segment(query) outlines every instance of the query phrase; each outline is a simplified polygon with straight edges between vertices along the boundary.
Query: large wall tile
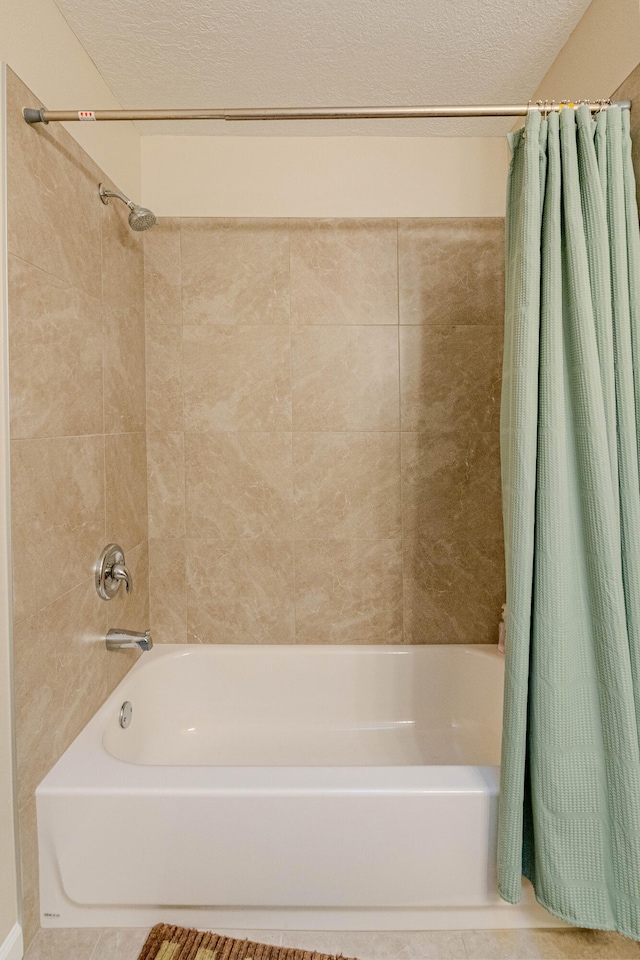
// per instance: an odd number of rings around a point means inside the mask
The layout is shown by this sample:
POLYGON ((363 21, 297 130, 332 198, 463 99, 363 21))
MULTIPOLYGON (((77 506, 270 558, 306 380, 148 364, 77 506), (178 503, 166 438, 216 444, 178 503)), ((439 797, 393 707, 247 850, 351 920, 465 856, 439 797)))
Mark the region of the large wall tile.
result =
POLYGON ((154 433, 183 431, 183 416, 182 345, 182 327, 176 325, 148 324, 146 328, 146 398, 147 430, 154 433))
POLYGON ((146 416, 143 237, 129 228, 126 208, 118 200, 111 200, 108 206, 102 205, 102 295, 104 350, 105 406, 104 433, 144 432, 146 416))
POLYGON ((182 291, 183 320, 185 324, 231 324, 236 325, 289 324, 289 238, 287 221, 277 221, 244 219, 234 220, 197 218, 181 220, 182 291))
POLYGON ((447 541, 430 538, 421 540, 404 540, 404 637, 406 643, 496 643, 502 604, 505 600, 503 542, 501 538, 478 541, 447 541))
POLYGON ((181 537, 185 535, 185 454, 183 433, 150 433, 147 438, 148 484, 149 536, 156 538, 181 537))
POLYGON ((503 324, 504 258, 504 219, 441 219, 399 220, 398 228, 399 294, 400 324, 503 324))
POLYGON ((259 327, 185 326, 183 334, 184 395, 185 430, 192 432, 223 430, 272 431, 291 430, 290 364, 290 346, 289 329, 265 326, 259 327))
MULTIPOLYGON (((132 575, 133 587, 131 593, 127 594, 124 585, 119 589, 117 595, 108 602, 102 601, 107 609, 107 629, 118 628, 143 632, 150 628, 149 589, 149 544, 146 540, 127 552, 126 557, 127 565, 132 575)), ((106 679, 107 693, 114 689, 142 654, 136 650, 126 649, 107 652, 106 669, 106 679)))
POLYGON ((292 469, 291 434, 283 432, 277 433, 220 432, 207 434, 185 434, 186 514, 187 538, 237 538, 267 537, 285 539, 292 537, 292 469))
POLYGON ((159 218, 153 229, 144 232, 144 284, 146 321, 150 324, 167 324, 174 325, 182 323, 181 298, 180 220, 176 218, 159 218))
POLYGON ((12 544, 14 584, 14 623, 50 604, 56 597, 85 581, 91 574, 93 566, 104 544, 105 529, 104 440, 100 437, 17 440, 11 442, 12 544))
POLYGON ((296 641, 301 643, 402 643, 402 550, 400 540, 354 540, 350 541, 320 540, 296 540, 295 544, 296 584, 296 641))
POLYGON ((499 436, 497 432, 489 433, 470 432, 467 436, 460 433, 444 434, 432 431, 421 433, 402 433, 402 470, 403 538, 464 539, 499 538, 502 534, 499 436))
POLYGON ((133 304, 124 310, 103 306, 104 368, 104 432, 113 434, 145 431, 146 418, 145 353, 145 340, 144 317, 137 305, 133 304))
POLYGON ((106 477, 106 533, 108 541, 118 542, 125 552, 148 538, 147 517, 147 464, 145 434, 129 434, 109 435, 105 437, 106 477))
POLYGON ((56 277, 96 297, 100 295, 101 269, 100 225, 103 206, 97 193, 101 175, 96 165, 60 124, 30 126, 22 119, 22 107, 27 106, 38 108, 43 106, 13 72, 9 71, 7 83, 7 161, 8 251, 56 277))
POLYGON ((40 923, 39 881, 36 804, 34 795, 18 809, 18 838, 20 858, 21 926, 25 945, 29 945, 38 932, 40 923))
POLYGON ((150 539, 149 546, 150 593, 149 597, 151 630, 154 642, 186 642, 187 638, 186 556, 186 541, 182 539, 150 539))
MULTIPOLYGON (((106 311, 126 311, 135 308, 137 315, 144 320, 144 283, 143 234, 132 230, 128 222, 129 209, 120 201, 114 198, 106 205, 102 204, 101 231, 102 255, 102 294, 103 304, 106 311)), ((108 182, 104 185, 110 189, 113 185, 108 182)))
POLYGON ((14 633, 16 742, 18 771, 18 803, 22 806, 27 801, 40 781, 84 726, 107 694, 106 669, 108 656, 104 642, 107 626, 107 604, 98 597, 92 577, 35 614, 15 625, 14 633))
POLYGON ((444 326, 407 326, 400 328, 400 368, 402 423, 402 431, 438 430, 444 432, 462 431, 466 435, 473 430, 489 431, 497 429, 499 421, 503 331, 500 327, 444 326))
POLYGON ((291 320, 298 324, 398 324, 397 245, 397 229, 395 220, 291 220, 291 320))
POLYGON ((293 562, 293 542, 267 539, 239 540, 187 540, 187 597, 189 642, 216 643, 290 643, 294 641, 293 562))
MULTIPOLYGON (((104 603, 107 609, 107 625, 109 629, 117 627, 139 631, 149 629, 149 543, 146 539, 126 552, 126 562, 132 577, 133 589, 128 595, 123 584, 114 598, 104 603)), ((118 682, 136 659, 136 651, 121 651, 123 656, 110 656, 107 661, 110 668, 115 665, 117 669, 109 671, 114 681, 111 686, 118 682), (133 652, 133 659, 128 655, 133 652)))
POLYGON ((292 379, 293 423, 295 431, 399 430, 398 379, 398 343, 397 328, 376 326, 336 327, 307 326, 292 330, 292 379))
POLYGON ((16 438, 92 434, 102 433, 103 415, 102 322, 100 300, 13 256, 9 256, 9 339, 10 361, 11 437, 16 438))
POLYGON ((294 437, 295 538, 327 538, 352 539, 361 538, 384 539, 399 538, 401 533, 400 510, 400 459, 399 436, 398 432, 374 433, 296 433, 294 437))
POLYGON ((11 254, 9 387, 11 410, 11 466, 14 650, 14 681, 16 696, 23 929, 27 946, 39 925, 36 827, 33 789, 136 659, 136 652, 107 653, 104 640, 109 625, 143 629, 149 625, 145 431, 145 362, 142 239, 129 230, 125 208, 116 201, 106 206, 99 201, 98 183, 107 179, 61 126, 30 127, 22 121, 21 106, 40 104, 8 69, 7 149, 9 156, 8 229, 11 254), (93 565, 109 538, 123 543, 134 579, 134 592, 128 598, 123 591, 108 605, 96 596, 93 565))

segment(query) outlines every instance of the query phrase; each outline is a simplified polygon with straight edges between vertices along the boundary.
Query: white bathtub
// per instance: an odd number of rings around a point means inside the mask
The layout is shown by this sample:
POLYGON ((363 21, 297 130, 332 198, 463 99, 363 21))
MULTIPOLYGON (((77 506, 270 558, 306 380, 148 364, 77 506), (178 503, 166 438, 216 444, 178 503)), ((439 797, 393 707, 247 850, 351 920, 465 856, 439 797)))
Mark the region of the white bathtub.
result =
POLYGON ((37 789, 42 925, 47 926, 138 926, 163 921, 213 927, 328 929, 420 929, 557 925, 527 894, 524 906, 507 906, 497 895, 494 877, 494 831, 499 771, 503 661, 493 646, 205 646, 160 645, 145 653, 37 789), (133 704, 132 722, 126 730, 118 724, 122 702, 133 704))

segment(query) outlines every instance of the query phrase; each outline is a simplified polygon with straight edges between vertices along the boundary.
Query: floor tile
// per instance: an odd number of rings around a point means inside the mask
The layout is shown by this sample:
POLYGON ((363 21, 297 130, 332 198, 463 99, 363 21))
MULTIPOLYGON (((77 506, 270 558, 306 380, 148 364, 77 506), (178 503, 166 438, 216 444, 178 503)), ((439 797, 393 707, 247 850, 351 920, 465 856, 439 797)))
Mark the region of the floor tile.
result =
MULTIPOLYGON (((363 960, 632 960, 640 957, 640 943, 611 932, 577 929, 565 929, 445 931, 390 931, 382 932, 253 930, 216 928, 215 932, 222 936, 308 951, 315 951, 363 960)), ((136 960, 149 932, 147 928, 110 928, 106 929, 79 929, 41 930, 25 954, 25 960, 136 960)))
POLYGON ((253 942, 279 946, 282 942, 282 931, 278 930, 264 930, 256 929, 250 930, 240 929, 220 928, 216 927, 211 930, 221 936, 244 940, 249 940, 253 942))
POLYGON ((310 950, 331 954, 341 954, 346 957, 355 957, 359 960, 466 960, 465 948, 461 933, 454 931, 421 931, 397 932, 381 931, 370 932, 288 931, 283 934, 282 946, 310 950))
POLYGON ((101 933, 101 929, 89 928, 67 928, 65 929, 41 929, 27 950, 24 960, 72 960, 91 960, 101 933))
POLYGON ((137 960, 151 929, 144 926, 144 928, 109 928, 103 930, 91 956, 91 960, 137 960))
POLYGON ((522 930, 466 931, 462 934, 469 960, 623 960, 640 957, 640 944, 613 932, 577 929, 555 930, 522 930))

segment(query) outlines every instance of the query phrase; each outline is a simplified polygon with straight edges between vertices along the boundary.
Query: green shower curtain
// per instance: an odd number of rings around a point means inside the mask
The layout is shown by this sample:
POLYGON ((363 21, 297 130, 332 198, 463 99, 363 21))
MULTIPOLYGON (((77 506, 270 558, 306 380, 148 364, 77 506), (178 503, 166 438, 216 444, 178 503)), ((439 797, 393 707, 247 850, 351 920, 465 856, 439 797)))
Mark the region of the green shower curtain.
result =
POLYGON ((556 915, 583 927, 613 929, 640 940, 640 244, 628 111, 610 107, 592 118, 586 105, 542 118, 538 110, 530 112, 524 129, 512 134, 507 217, 507 269, 501 437, 501 449, 507 580, 507 638, 501 790, 499 806, 498 871, 500 894, 511 903, 520 899, 522 873, 532 881, 539 902, 556 915))

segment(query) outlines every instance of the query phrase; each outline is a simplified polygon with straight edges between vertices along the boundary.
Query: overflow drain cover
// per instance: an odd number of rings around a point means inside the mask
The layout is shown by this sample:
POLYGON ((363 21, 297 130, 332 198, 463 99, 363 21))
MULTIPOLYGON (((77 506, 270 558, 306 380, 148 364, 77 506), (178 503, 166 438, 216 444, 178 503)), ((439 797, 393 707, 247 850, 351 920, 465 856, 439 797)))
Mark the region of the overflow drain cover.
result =
POLYGON ((132 717, 132 705, 130 701, 125 701, 122 705, 120 710, 119 719, 120 726, 126 729, 130 725, 132 717))

